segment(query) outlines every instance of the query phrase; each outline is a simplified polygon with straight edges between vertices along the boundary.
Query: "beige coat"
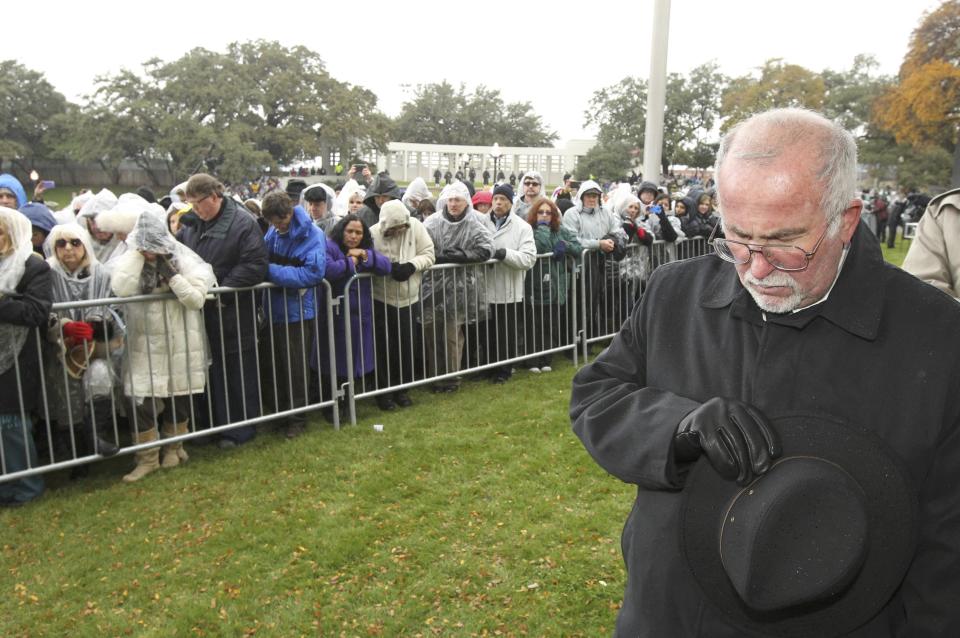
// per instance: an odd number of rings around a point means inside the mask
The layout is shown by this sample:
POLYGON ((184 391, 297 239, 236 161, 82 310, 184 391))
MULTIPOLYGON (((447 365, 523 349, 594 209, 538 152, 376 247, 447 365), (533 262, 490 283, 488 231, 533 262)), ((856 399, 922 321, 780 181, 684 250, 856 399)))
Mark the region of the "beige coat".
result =
POLYGON ((380 221, 370 228, 375 249, 394 263, 410 262, 416 267, 416 271, 407 281, 399 282, 388 276, 377 278, 372 288, 372 295, 377 301, 398 307, 405 307, 418 302, 421 284, 422 272, 435 264, 434 244, 429 234, 420 221, 410 216, 409 212, 403 204, 397 201, 385 203, 380 212, 380 221), (399 234, 389 237, 385 236, 384 230, 408 223, 408 228, 399 234))
POLYGON ((925 213, 919 223, 916 236, 913 240, 903 263, 903 269, 924 281, 931 284, 960 300, 960 188, 941 194, 930 201, 925 213))

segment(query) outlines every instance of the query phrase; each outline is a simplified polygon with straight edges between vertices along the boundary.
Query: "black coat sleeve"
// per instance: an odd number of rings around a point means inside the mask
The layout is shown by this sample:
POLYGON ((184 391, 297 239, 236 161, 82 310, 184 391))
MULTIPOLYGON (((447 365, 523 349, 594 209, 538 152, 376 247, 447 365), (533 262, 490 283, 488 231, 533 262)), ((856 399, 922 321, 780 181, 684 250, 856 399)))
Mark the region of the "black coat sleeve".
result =
POLYGON ((609 347, 574 377, 571 397, 570 414, 574 431, 595 461, 608 472, 625 482, 639 485, 647 489, 679 489, 683 486, 684 473, 673 460, 673 441, 679 424, 685 416, 698 407, 700 403, 668 391, 646 386, 646 338, 644 326, 651 309, 655 304, 661 278, 655 273, 637 311, 633 312, 609 347))
POLYGON ((41 327, 47 324, 52 302, 52 280, 48 264, 38 257, 31 255, 27 262, 26 268, 20 284, 15 295, 4 296, 0 301, 0 322, 29 327, 41 327))
POLYGON ((659 225, 661 235, 663 240, 669 242, 676 242, 678 235, 667 214, 661 214, 659 217, 660 224, 659 225))
POLYGON ((223 287, 244 287, 256 285, 266 280, 269 268, 269 256, 263 238, 255 221, 252 217, 244 217, 242 224, 234 224, 238 231, 231 242, 237 244, 240 255, 235 264, 219 283, 223 287))

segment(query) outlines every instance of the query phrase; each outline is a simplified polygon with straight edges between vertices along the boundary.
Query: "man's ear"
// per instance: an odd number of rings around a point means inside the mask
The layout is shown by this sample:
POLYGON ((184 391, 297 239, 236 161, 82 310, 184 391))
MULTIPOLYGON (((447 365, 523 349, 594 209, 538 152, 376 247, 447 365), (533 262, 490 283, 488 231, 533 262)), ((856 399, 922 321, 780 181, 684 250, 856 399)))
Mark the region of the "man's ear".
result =
POLYGON ((860 221, 860 217, 863 205, 861 199, 855 199, 850 201, 849 205, 841 214, 841 220, 840 233, 842 240, 845 244, 850 242, 853 235, 860 221))

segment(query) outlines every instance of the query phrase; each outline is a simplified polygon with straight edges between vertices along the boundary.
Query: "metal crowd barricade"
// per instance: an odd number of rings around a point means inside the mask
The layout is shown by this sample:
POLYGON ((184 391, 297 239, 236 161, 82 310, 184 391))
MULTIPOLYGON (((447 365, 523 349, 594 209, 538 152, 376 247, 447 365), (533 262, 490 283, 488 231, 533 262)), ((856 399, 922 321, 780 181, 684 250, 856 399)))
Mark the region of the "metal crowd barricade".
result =
POLYGON ((585 249, 582 253, 582 272, 577 282, 582 291, 577 300, 580 314, 578 340, 584 362, 588 361, 591 344, 610 340, 617 333, 641 295, 652 272, 662 264, 708 254, 710 249, 704 237, 678 239, 676 242, 654 241, 649 247, 638 244, 628 244, 623 260, 618 261, 604 255, 597 249, 585 249))
MULTIPOLYGON (((273 363, 261 359, 261 344, 269 343, 268 351, 287 348, 283 361, 291 362, 291 341, 275 338, 278 331, 264 307, 268 295, 282 292, 270 283, 247 288, 213 288, 208 295, 206 305, 199 312, 201 329, 210 326, 211 312, 217 329, 212 344, 206 329, 199 344, 186 325, 169 325, 163 303, 179 303, 172 293, 144 295, 53 304, 50 327, 31 330, 26 339, 35 340, 39 354, 39 388, 27 388, 21 375, 19 358, 15 358, 16 390, 21 398, 34 389, 40 399, 32 429, 27 426, 29 416, 20 400, 20 434, 26 443, 33 428, 37 457, 32 457, 24 443, 22 470, 8 471, 8 452, 0 438, 0 483, 84 464, 101 458, 92 447, 97 434, 120 447, 120 454, 129 454, 142 449, 205 437, 325 408, 331 409, 334 427, 340 429, 336 384, 324 389, 317 387, 325 375, 317 375, 313 390, 297 405, 290 396, 283 407, 278 399, 286 389, 278 387, 273 363), (124 318, 126 308, 142 303, 148 311, 162 315, 164 335, 144 339, 151 388, 149 401, 174 398, 152 387, 155 373, 175 374, 169 357, 167 371, 152 369, 161 344, 169 354, 177 334, 183 337, 185 358, 198 347, 205 357, 203 394, 187 394, 188 432, 146 443, 138 443, 136 433, 140 431, 136 405, 124 392, 132 383, 133 370, 127 365, 129 336, 124 318), (87 321, 91 309, 111 318, 114 328, 96 336, 93 344, 74 344, 63 337, 63 321, 79 310, 87 321), (214 357, 219 357, 220 368, 238 376, 240 383, 234 387, 222 378, 225 423, 216 424, 210 372, 214 357), (253 342, 240 344, 242 322, 253 327, 253 342), (265 405, 263 389, 272 390, 273 405, 265 405), (232 348, 228 327, 233 328, 238 348, 232 348), (270 371, 272 388, 263 382, 263 372, 270 371), (101 374, 103 367, 94 363, 103 360, 110 374, 101 374), (94 380, 87 374, 93 369, 99 370, 94 380), (241 305, 250 312, 240 312, 241 305)), ((328 327, 322 334, 329 347, 333 346, 333 318, 340 305, 332 298, 330 284, 324 280, 315 290, 316 316, 294 328, 305 334, 309 323, 314 335, 321 335, 318 325, 328 327)), ((320 338, 306 345, 297 371, 288 366, 286 378, 311 377, 306 354, 320 347, 320 338)), ((190 366, 186 365, 187 387, 193 387, 190 366)), ((304 310, 302 294, 299 298, 301 318, 304 310)), ((161 414, 152 425, 160 426, 161 414)))
POLYGON ((573 304, 578 284, 574 259, 554 260, 552 253, 540 255, 518 285, 515 279, 497 272, 510 266, 494 261, 471 264, 442 264, 425 271, 418 293, 412 295, 414 284, 406 281, 398 286, 388 278, 357 273, 346 284, 343 297, 344 311, 344 331, 349 347, 345 347, 347 378, 342 381, 348 400, 351 423, 355 423, 355 400, 394 393, 427 384, 453 384, 466 374, 505 371, 523 362, 537 362, 553 354, 569 352, 576 363, 576 331, 577 313, 573 304), (398 353, 399 366, 387 362, 398 353))
MULTIPOLYGON (((95 347, 75 346, 61 355, 57 342, 65 342, 61 322, 51 321, 51 329, 32 329, 26 337, 39 347, 39 387, 28 387, 21 374, 19 358, 14 361, 18 396, 36 389, 40 401, 33 426, 39 459, 30 457, 24 445, 22 469, 8 469, 8 455, 0 438, 0 482, 80 465, 101 458, 88 444, 99 434, 126 454, 150 447, 195 439, 323 410, 338 430, 343 408, 352 424, 356 422, 356 401, 430 384, 441 390, 457 383, 463 375, 484 372, 507 375, 517 366, 545 367, 553 354, 569 354, 575 365, 587 360, 590 345, 613 337, 642 293, 650 272, 662 263, 704 254, 709 249, 702 237, 671 243, 656 241, 650 247, 631 246, 624 261, 616 263, 586 249, 579 257, 554 260, 551 253, 540 255, 523 277, 523 290, 501 262, 437 265, 405 283, 361 273, 346 282, 343 296, 334 298, 330 284, 324 280, 308 303, 305 293, 263 284, 248 288, 213 288, 200 315, 203 341, 195 344, 185 326, 169 325, 163 303, 179 303, 172 293, 54 304, 53 319, 66 318, 76 311, 94 309, 114 322, 115 331, 98 334, 95 347), (188 432, 138 444, 138 410, 123 391, 133 372, 123 366, 129 339, 124 338, 126 308, 138 303, 163 316, 163 336, 146 341, 151 383, 154 376, 152 350, 183 335, 187 352, 204 349, 204 400, 189 394, 188 432), (106 392, 96 396, 87 374, 98 358, 110 363, 106 392), (278 294, 282 311, 276 317, 271 309, 278 294), (313 304, 314 318, 302 320, 309 304, 313 304)), ((32 437, 21 401, 19 434, 25 441, 32 437)))

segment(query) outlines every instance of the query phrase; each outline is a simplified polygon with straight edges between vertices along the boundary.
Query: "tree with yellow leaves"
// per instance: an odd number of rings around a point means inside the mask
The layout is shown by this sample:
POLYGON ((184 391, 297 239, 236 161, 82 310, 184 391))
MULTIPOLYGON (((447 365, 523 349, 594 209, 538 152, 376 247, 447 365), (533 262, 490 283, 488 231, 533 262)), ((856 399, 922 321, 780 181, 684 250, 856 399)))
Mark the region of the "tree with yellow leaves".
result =
POLYGON ((953 162, 951 181, 952 187, 960 186, 960 144, 957 139, 960 128, 960 0, 947 0, 933 11, 924 15, 919 26, 912 34, 909 49, 902 63, 897 83, 878 99, 873 108, 873 119, 878 127, 892 134, 898 143, 921 147, 939 147, 952 154, 953 162))

